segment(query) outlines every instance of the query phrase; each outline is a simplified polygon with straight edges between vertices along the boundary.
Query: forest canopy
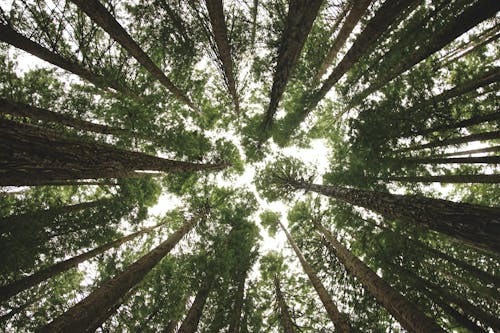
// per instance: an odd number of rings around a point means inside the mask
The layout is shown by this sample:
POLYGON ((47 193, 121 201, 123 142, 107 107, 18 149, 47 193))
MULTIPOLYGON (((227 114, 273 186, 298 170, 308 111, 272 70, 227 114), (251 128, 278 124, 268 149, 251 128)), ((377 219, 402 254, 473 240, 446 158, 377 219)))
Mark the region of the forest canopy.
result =
POLYGON ((500 21, 498 0, 143 0, 0 0, 0 332, 226 332, 230 333, 387 332, 500 332, 500 21))

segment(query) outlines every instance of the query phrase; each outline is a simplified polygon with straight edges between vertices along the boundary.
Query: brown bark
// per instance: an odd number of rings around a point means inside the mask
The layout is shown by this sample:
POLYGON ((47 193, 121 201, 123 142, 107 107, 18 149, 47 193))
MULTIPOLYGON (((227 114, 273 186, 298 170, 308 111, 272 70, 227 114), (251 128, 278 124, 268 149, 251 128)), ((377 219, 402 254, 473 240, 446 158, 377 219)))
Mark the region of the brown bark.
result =
POLYGON ((274 279, 274 284, 277 302, 281 317, 281 322, 283 326, 283 333, 295 333, 294 323, 293 322, 290 314, 289 309, 281 289, 281 284, 277 275, 274 279))
POLYGON ((70 0, 75 4, 93 20, 97 24, 104 30, 126 50, 144 67, 147 69, 154 78, 161 82, 174 97, 187 105, 194 110, 198 111, 197 109, 188 97, 177 87, 173 84, 170 80, 142 49, 112 15, 101 3, 99 0, 70 0))
POLYGON ((289 179, 288 183, 295 188, 308 190, 341 200, 356 206, 360 206, 378 213, 386 217, 400 219, 442 233, 459 240, 470 246, 489 251, 500 253, 500 246, 497 237, 500 233, 500 208, 463 203, 459 203, 440 199, 436 199, 419 196, 405 195, 398 195, 389 193, 336 186, 310 184, 289 179))
POLYGON ((354 102, 350 104, 348 108, 351 108, 357 104, 369 95, 383 87, 395 78, 419 63, 448 44, 461 35, 485 20, 495 16, 500 9, 500 3, 495 0, 480 0, 465 10, 459 15, 453 18, 451 22, 441 29, 431 34, 430 39, 423 45, 408 56, 402 57, 399 61, 392 65, 389 71, 381 71, 375 81, 365 90, 353 97, 354 102))
POLYGON ((198 325, 203 313, 203 309, 206 303, 207 298, 210 292, 212 281, 212 277, 208 277, 202 284, 190 308, 177 333, 195 333, 198 327, 198 325))
MULTIPOLYGON (((35 186, 80 186, 84 185, 89 186, 115 186, 118 184, 114 181, 110 180, 89 180, 91 181, 85 180, 79 181, 75 180, 75 181, 71 180, 65 181, 42 181, 44 180, 37 182, 30 182, 30 184, 24 186, 30 186, 28 185, 35 186)), ((136 177, 132 177, 130 178, 134 178, 136 177)))
POLYGON ((120 128, 115 128, 110 126, 98 124, 74 118, 70 116, 62 114, 45 109, 32 106, 27 104, 13 102, 2 98, 0 98, 0 114, 9 114, 18 117, 26 117, 35 120, 39 120, 61 124, 80 130, 89 131, 102 134, 129 135, 133 135, 133 133, 128 130, 120 128))
POLYGON ((450 138, 441 140, 437 140, 429 142, 430 143, 415 146, 401 149, 396 152, 403 152, 408 151, 419 150, 429 148, 444 147, 446 146, 462 144, 477 141, 484 141, 500 139, 500 131, 493 131, 489 132, 485 132, 473 134, 465 136, 450 138))
POLYGON ((488 147, 470 150, 460 151, 449 153, 442 154, 439 156, 445 157, 445 156, 449 157, 454 156, 469 155, 474 154, 485 153, 496 152, 500 152, 500 146, 491 146, 493 147, 488 147))
POLYGON ((432 182, 447 183, 480 183, 495 184, 500 183, 500 175, 496 174, 489 175, 452 175, 430 176, 393 176, 381 179, 387 181, 395 181, 415 183, 417 182, 428 183, 432 182))
POLYGON ((175 333, 178 324, 178 320, 170 320, 168 324, 165 328, 163 332, 164 333, 175 333))
POLYGON ((239 278, 236 294, 234 298, 233 307, 231 312, 230 323, 228 333, 239 333, 240 331, 241 316, 242 312, 244 298, 245 286, 245 282, 247 275, 246 271, 241 274, 240 280, 239 278))
POLYGON ((318 229, 325 238, 330 249, 351 274, 357 278, 370 294, 372 294, 405 329, 411 332, 423 333, 434 332, 441 332, 446 332, 436 324, 433 320, 429 318, 417 308, 405 297, 401 294, 360 260, 356 257, 345 247, 335 239, 331 232, 321 225, 317 224, 318 229))
POLYGON ((228 40, 226 23, 225 20, 222 0, 205 0, 212 28, 213 36, 217 46, 217 54, 223 70, 225 81, 232 99, 237 114, 239 114, 239 99, 237 91, 233 68, 233 62, 231 56, 231 47, 228 40))
POLYGON ((452 163, 461 164, 500 164, 500 156, 493 156, 471 157, 454 157, 450 158, 444 157, 437 157, 431 156, 433 157, 408 158, 403 161, 404 164, 454 164, 452 163))
POLYGON ((342 27, 338 33, 329 50, 315 77, 315 82, 319 82, 323 76, 326 72, 328 68, 333 62, 337 56, 338 53, 342 47, 345 43, 347 39, 352 32, 354 28, 361 18, 366 12, 372 0, 360 0, 354 2, 344 23, 342 27))
POLYGON ((47 49, 41 45, 27 38, 13 29, 9 26, 5 24, 0 24, 0 40, 25 51, 35 56, 52 64, 76 75, 86 80, 100 88, 108 87, 129 96, 134 96, 134 93, 127 87, 115 82, 109 82, 109 80, 104 77, 94 73, 85 68, 80 64, 71 61, 47 49))
POLYGON ((474 116, 468 119, 459 121, 454 123, 435 126, 431 128, 420 131, 413 135, 426 135, 434 132, 443 131, 454 129, 464 128, 480 124, 485 122, 489 122, 497 120, 500 120, 500 113, 498 111, 490 114, 480 115, 474 116))
POLYGON ((170 251, 203 217, 200 213, 189 221, 187 221, 176 231, 157 247, 131 265, 124 271, 113 278, 105 282, 88 296, 61 315, 45 326, 37 330, 37 332, 49 332, 53 333, 60 332, 85 332, 93 323, 94 318, 98 316, 102 311, 106 311, 116 305, 119 299, 123 297, 127 292, 141 281, 170 251))
POLYGON ((85 142, 72 138, 65 137, 56 132, 31 125, 0 119, 0 178, 0 185, 24 185, 35 184, 45 181, 110 178, 125 178, 136 175, 136 170, 171 172, 213 170, 224 168, 228 164, 200 164, 170 160, 136 152, 119 149, 111 145, 93 142, 85 142))
POLYGON ((157 226, 146 228, 142 230, 123 237, 86 252, 43 269, 21 279, 0 287, 0 303, 21 292, 37 285, 42 282, 60 274, 72 268, 76 267, 81 263, 101 254, 110 249, 115 248, 137 237, 150 232, 161 225, 157 225, 157 226))
POLYGON ((263 124, 265 132, 270 129, 280 101, 292 72, 298 60, 308 35, 310 32, 314 21, 318 13, 323 0, 291 0, 289 3, 288 13, 286 23, 286 27, 282 37, 280 46, 278 50, 277 64, 275 69, 270 97, 270 101, 263 124))
POLYGON ((281 228, 285 233, 288 241, 292 247, 302 266, 318 295, 330 319, 335 326, 335 332, 344 333, 351 332, 350 324, 343 314, 339 310, 321 281, 316 274, 314 270, 304 257, 291 235, 279 220, 279 224, 281 228))

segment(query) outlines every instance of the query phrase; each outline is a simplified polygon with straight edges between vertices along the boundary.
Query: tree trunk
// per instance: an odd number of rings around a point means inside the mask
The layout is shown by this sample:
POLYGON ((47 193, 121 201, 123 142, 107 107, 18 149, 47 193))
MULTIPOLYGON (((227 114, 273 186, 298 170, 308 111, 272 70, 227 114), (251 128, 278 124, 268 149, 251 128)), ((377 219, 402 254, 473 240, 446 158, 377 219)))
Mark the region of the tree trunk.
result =
POLYGON ((404 164, 461 164, 500 164, 500 156, 492 156, 470 157, 455 157, 451 158, 441 157, 435 157, 434 156, 430 157, 408 158, 403 160, 404 164))
POLYGON ((0 185, 24 185, 35 184, 46 181, 110 178, 126 178, 134 174, 138 170, 145 170, 169 172, 212 170, 224 168, 228 164, 200 164, 164 159, 142 153, 118 149, 111 145, 93 142, 85 142, 63 136, 56 132, 35 126, 0 119, 0 168, 1 172, 0 185))
POLYGON ((240 333, 240 327, 241 317, 243 305, 245 288, 245 283, 247 275, 246 271, 241 274, 240 280, 239 278, 236 294, 234 298, 233 307, 231 312, 230 323, 228 333, 240 333))
POLYGON ((103 311, 107 311, 114 306, 127 292, 141 281, 170 251, 204 216, 200 213, 189 221, 185 222, 182 226, 157 247, 131 265, 124 271, 113 278, 105 282, 88 296, 61 315, 45 326, 36 331, 39 332, 49 332, 53 333, 60 332, 85 332, 93 323, 94 318, 98 316, 103 311))
POLYGON ((478 133, 465 136, 451 138, 440 140, 432 141, 429 143, 411 147, 400 149, 395 152, 401 152, 419 150, 428 148, 445 147, 445 146, 462 144, 477 141, 484 141, 500 139, 500 129, 499 131, 495 131, 478 133))
POLYGON ((278 276, 275 276, 274 280, 274 284, 277 301, 281 317, 281 321, 283 326, 283 333, 295 333, 294 323, 292 321, 288 306, 286 302, 283 294, 281 290, 281 285, 278 276))
POLYGON ((453 18, 453 20, 443 28, 433 33, 427 43, 408 56, 402 57, 400 61, 393 64, 389 71, 382 71, 373 83, 365 90, 353 97, 353 101, 348 108, 352 108, 372 93, 380 89, 397 77, 434 53, 441 49, 461 35, 485 20, 495 16, 500 9, 500 3, 495 0, 478 0, 475 4, 466 9, 459 15, 453 18))
POLYGON ((500 253, 500 244, 497 237, 500 233, 500 208, 462 203, 411 195, 398 195, 389 193, 342 187, 311 184, 290 179, 289 184, 295 188, 308 190, 341 200, 357 206, 363 207, 378 213, 385 217, 400 219, 453 237, 471 246, 493 252, 500 253))
POLYGON ((18 117, 26 117, 35 120, 39 120, 61 124, 80 130, 103 134, 126 135, 131 136, 135 134, 123 128, 115 128, 110 126, 98 124, 74 118, 70 116, 44 109, 21 103, 12 102, 5 99, 0 98, 0 114, 9 114, 18 117))
POLYGON ((324 306, 329 318, 335 326, 335 332, 344 333, 351 332, 350 324, 343 314, 339 310, 333 301, 330 295, 316 274, 314 270, 304 257, 302 253, 296 244, 291 235, 281 222, 279 220, 278 222, 281 228, 285 233, 288 240, 299 260, 310 281, 324 306))
POLYGON ((232 99, 237 114, 239 114, 239 99, 237 91, 233 68, 233 62, 231 56, 231 47, 228 38, 222 0, 205 0, 209 15, 212 28, 213 36, 217 46, 217 54, 223 70, 225 81, 232 99))
POLYGON ((198 325, 203 313, 203 309, 206 303, 210 290, 212 283, 213 277, 208 277, 202 284, 190 308, 177 333, 194 333, 197 331, 198 325))
POLYGON ((405 329, 411 332, 423 333, 434 332, 440 332, 444 333, 445 331, 412 304, 409 300, 388 284, 385 280, 381 278, 372 270, 360 260, 356 257, 345 247, 335 239, 331 232, 318 223, 317 226, 325 238, 330 249, 350 273, 357 278, 370 294, 372 294, 405 329))
POLYGON ((323 0, 290 0, 285 30, 283 34, 278 52, 277 62, 274 74, 272 88, 270 96, 270 101, 263 124, 265 132, 270 129, 280 101, 292 72, 298 60, 307 38, 311 30, 314 21, 318 13, 323 0))
POLYGON ((474 116, 468 119, 449 124, 438 125, 428 129, 422 130, 418 132, 412 135, 421 135, 423 136, 435 132, 448 130, 464 128, 479 124, 486 122, 492 122, 490 121, 500 120, 500 112, 496 111, 498 112, 490 113, 492 114, 478 115, 474 116))
POLYGON ((10 310, 8 313, 3 314, 0 318, 0 324, 4 323, 8 321, 15 316, 31 306, 33 304, 41 300, 45 295, 37 295, 36 297, 32 297, 22 305, 10 310))
POLYGON ((453 175, 431 176, 393 176, 385 178, 380 178, 381 180, 386 181, 395 181, 415 183, 419 182, 426 183, 434 182, 445 183, 483 183, 496 184, 500 183, 500 175, 496 174, 492 174, 490 175, 453 175))
POLYGON ((470 150, 460 151, 449 153, 439 155, 443 157, 447 156, 449 157, 454 156, 458 156, 475 154, 484 153, 496 152, 500 152, 500 146, 495 146, 491 147, 488 147, 470 150))
POLYGON ((170 320, 168 324, 165 328, 163 332, 164 333, 175 333, 178 324, 178 320, 170 320))
POLYGON ((106 78, 92 72, 85 68, 80 64, 68 60, 37 43, 32 41, 5 24, 0 24, 0 40, 25 51, 35 56, 52 64, 76 75, 86 80, 100 88, 108 87, 129 96, 134 96, 134 93, 127 87, 115 82, 111 82, 106 78))
POLYGON ((344 23, 342 27, 338 33, 331 47, 328 52, 315 77, 315 82, 319 82, 329 67, 333 62, 337 56, 338 53, 346 41, 361 18, 366 12, 372 0, 360 0, 354 2, 344 23))
POLYGON ((4 286, 0 286, 0 303, 21 292, 37 285, 42 282, 78 266, 81 263, 99 255, 112 248, 116 248, 124 243, 144 234, 148 233, 162 225, 162 224, 156 226, 150 227, 123 237, 69 259, 57 263, 16 281, 4 286))
POLYGON ((120 24, 112 15, 101 3, 99 0, 70 0, 75 4, 93 20, 98 25, 104 30, 137 60, 141 65, 147 69, 154 78, 161 82, 175 98, 189 106, 192 110, 199 111, 187 96, 177 87, 169 79, 132 38, 120 24))

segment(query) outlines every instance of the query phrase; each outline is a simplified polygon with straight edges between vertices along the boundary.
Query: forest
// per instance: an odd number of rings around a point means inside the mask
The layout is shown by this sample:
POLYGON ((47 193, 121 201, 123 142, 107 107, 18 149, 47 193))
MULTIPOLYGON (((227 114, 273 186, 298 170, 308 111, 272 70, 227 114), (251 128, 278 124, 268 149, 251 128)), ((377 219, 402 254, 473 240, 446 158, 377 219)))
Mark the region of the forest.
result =
POLYGON ((500 332, 500 0, 0 0, 0 332, 56 332, 273 333, 450 332, 463 333, 500 332))

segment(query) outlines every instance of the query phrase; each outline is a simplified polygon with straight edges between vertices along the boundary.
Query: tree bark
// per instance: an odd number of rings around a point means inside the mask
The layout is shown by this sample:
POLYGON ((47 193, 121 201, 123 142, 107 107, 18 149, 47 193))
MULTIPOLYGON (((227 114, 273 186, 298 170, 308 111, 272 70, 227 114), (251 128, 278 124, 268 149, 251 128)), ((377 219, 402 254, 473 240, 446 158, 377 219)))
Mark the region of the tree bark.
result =
POLYGON ((343 314, 339 310, 321 281, 316 274, 314 270, 304 257, 291 235, 281 222, 278 221, 279 225, 286 235, 288 241, 292 247, 302 266, 324 306, 329 318, 335 326, 335 332, 342 333, 346 333, 351 332, 350 324, 343 314))
POLYGON ((500 146, 494 146, 492 147, 488 147, 470 150, 460 151, 449 153, 442 154, 439 156, 445 157, 445 156, 449 157, 454 156, 458 156, 476 154, 482 153, 499 152, 500 152, 500 146))
POLYGON ((212 277, 208 277, 202 284, 190 308, 177 333, 195 333, 198 327, 198 325, 203 313, 203 309, 206 303, 210 290, 212 283, 212 277))
POLYGON ((448 130, 464 128, 479 124, 486 122, 492 122, 490 121, 500 120, 500 112, 496 111, 498 112, 490 113, 492 114, 478 115, 474 116, 468 119, 449 124, 438 125, 428 129, 422 130, 412 135, 422 135, 422 136, 436 132, 448 130))
POLYGON ((381 178, 381 180, 386 181, 395 181, 415 183, 419 182, 426 183, 434 182, 445 183, 479 183, 496 184, 500 183, 500 175, 496 174, 492 174, 490 175, 452 175, 430 176, 393 176, 385 178, 381 178))
POLYGON ((459 240, 470 246, 480 249, 500 253, 500 246, 497 237, 500 233, 500 208, 454 202, 440 199, 436 199, 418 196, 404 195, 398 195, 389 193, 342 187, 311 184, 289 179, 288 183, 295 188, 308 190, 341 200, 356 206, 360 206, 378 213, 385 217, 399 219, 442 233, 459 240))
POLYGON ((240 331, 241 316, 242 312, 244 297, 245 287, 245 283, 247 275, 246 271, 241 274, 240 280, 239 278, 236 294, 234 298, 233 307, 231 312, 230 323, 228 333, 239 333, 240 331))
POLYGON ((500 3, 495 0, 478 0, 475 4, 466 9, 443 28, 433 33, 427 43, 408 56, 402 57, 400 61, 394 64, 389 71, 382 71, 373 83, 366 89, 354 97, 348 108, 352 108, 372 93, 382 88, 392 80, 442 48, 461 35, 485 20, 495 16, 500 9, 500 3))
POLYGON ((200 164, 164 159, 142 153, 118 149, 111 145, 93 142, 85 142, 63 136, 57 132, 26 124, 0 119, 0 181, 0 185, 24 185, 35 184, 45 181, 110 178, 126 178, 136 174, 136 170, 146 170, 168 172, 215 170, 223 168, 228 164, 200 164))
POLYGON ((193 217, 190 221, 186 221, 182 226, 157 247, 131 265, 124 271, 113 278, 105 282, 88 296, 61 315, 45 326, 37 330, 37 332, 49 332, 53 333, 60 332, 85 332, 93 323, 94 318, 104 311, 108 310, 117 304, 118 300, 122 298, 127 292, 141 281, 170 251, 204 216, 199 212, 197 216, 193 217))
POLYGON ((319 82, 329 67, 333 62, 337 56, 338 53, 346 41, 361 18, 366 12, 372 0, 360 0, 354 2, 344 23, 337 35, 334 41, 318 71, 315 77, 315 82, 319 82))
POLYGON ((123 237, 103 245, 94 249, 71 258, 57 263, 44 269, 4 286, 0 286, 0 304, 11 297, 38 284, 73 268, 78 266, 81 263, 99 255, 112 248, 116 248, 124 243, 136 238, 137 237, 150 232, 161 225, 150 227, 123 237))
POLYGON ((465 136, 451 138, 440 140, 432 141, 426 144, 419 145, 398 150, 395 152, 401 152, 419 150, 428 148, 445 147, 445 146, 462 144, 477 141, 484 141, 500 139, 500 129, 499 131, 495 131, 478 133, 465 136))
POLYGON ((454 157, 450 158, 444 157, 436 157, 433 156, 431 157, 408 158, 403 160, 404 164, 461 164, 500 164, 500 156, 492 156, 470 157, 454 157))
POLYGON ((223 70, 225 81, 232 99, 237 114, 239 114, 239 99, 237 91, 233 68, 234 68, 231 56, 231 47, 228 38, 222 0, 205 0, 212 28, 213 36, 217 46, 217 54, 223 70))
POLYGON ((314 21, 318 13, 323 0, 291 0, 289 4, 286 27, 282 37, 280 46, 278 50, 277 64, 275 69, 270 97, 270 102, 264 119, 263 126, 265 131, 270 129, 280 101, 292 72, 295 67, 306 40, 311 30, 314 21))
POLYGON ((126 95, 131 96, 135 95, 129 88, 116 82, 111 82, 106 78, 92 72, 85 68, 80 64, 71 61, 53 52, 39 44, 27 38, 13 29, 9 26, 5 24, 0 24, 0 40, 25 51, 37 57, 80 77, 100 88, 111 88, 126 95))
POLYGON ((283 333, 295 333, 294 323, 293 322, 290 314, 289 309, 283 294, 281 290, 281 284, 277 275, 274 279, 274 284, 277 301, 281 317, 281 321, 283 326, 283 333))
POLYGON ((147 69, 154 78, 161 82, 174 97, 187 105, 193 110, 198 111, 198 110, 187 96, 177 87, 169 79, 163 72, 140 47, 120 24, 112 15, 101 3, 99 0, 70 0, 75 4, 93 20, 97 24, 104 30, 137 60, 141 65, 147 69))
POLYGON ((328 246, 350 273, 357 278, 370 294, 372 294, 405 329, 411 332, 421 333, 436 332, 440 332, 444 333, 445 331, 412 304, 409 300, 388 284, 385 280, 381 278, 372 270, 360 260, 356 257, 345 247, 335 239, 331 232, 321 225, 317 224, 318 229, 327 241, 328 246))

